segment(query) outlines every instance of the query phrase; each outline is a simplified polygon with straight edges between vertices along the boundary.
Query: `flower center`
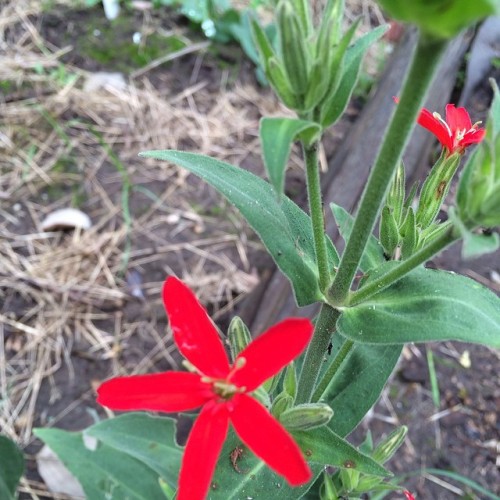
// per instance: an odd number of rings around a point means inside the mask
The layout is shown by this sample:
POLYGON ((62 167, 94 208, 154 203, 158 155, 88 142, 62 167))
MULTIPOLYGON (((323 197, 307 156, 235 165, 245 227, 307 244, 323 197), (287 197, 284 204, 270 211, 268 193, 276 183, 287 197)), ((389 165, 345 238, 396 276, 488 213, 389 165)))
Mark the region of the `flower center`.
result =
POLYGON ((204 376, 200 379, 205 383, 210 384, 214 393, 224 400, 229 400, 236 394, 246 392, 246 387, 242 386, 241 387, 234 384, 230 381, 233 375, 246 364, 246 358, 238 358, 229 373, 225 379, 216 379, 212 377, 204 376))

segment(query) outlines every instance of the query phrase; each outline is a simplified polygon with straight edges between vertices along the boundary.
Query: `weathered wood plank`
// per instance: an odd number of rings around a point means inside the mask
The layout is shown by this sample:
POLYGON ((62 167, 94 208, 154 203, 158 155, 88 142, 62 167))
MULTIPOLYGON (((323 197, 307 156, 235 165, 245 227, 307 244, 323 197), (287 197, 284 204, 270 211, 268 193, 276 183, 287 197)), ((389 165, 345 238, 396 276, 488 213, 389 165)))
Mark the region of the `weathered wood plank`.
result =
MULTIPOLYGON (((333 201, 352 212, 360 197, 387 124, 395 106, 392 98, 400 92, 401 84, 416 41, 416 33, 409 33, 396 49, 385 69, 376 90, 358 119, 347 133, 341 146, 329 162, 329 169, 322 180, 326 214, 326 229, 338 247, 343 245, 332 216, 327 206, 333 201)), ((288 280, 275 268, 270 272, 266 272, 259 287, 243 302, 240 313, 244 320, 251 325, 251 332, 258 333, 285 316, 315 316, 317 309, 316 305, 302 308, 296 306, 288 280)), ((467 36, 463 35, 454 40, 444 55, 426 103, 427 108, 441 111, 449 100, 460 63, 469 43, 467 36)), ((428 164, 428 157, 434 143, 433 136, 418 128, 414 132, 405 155, 405 162, 409 181, 424 175, 428 164)))

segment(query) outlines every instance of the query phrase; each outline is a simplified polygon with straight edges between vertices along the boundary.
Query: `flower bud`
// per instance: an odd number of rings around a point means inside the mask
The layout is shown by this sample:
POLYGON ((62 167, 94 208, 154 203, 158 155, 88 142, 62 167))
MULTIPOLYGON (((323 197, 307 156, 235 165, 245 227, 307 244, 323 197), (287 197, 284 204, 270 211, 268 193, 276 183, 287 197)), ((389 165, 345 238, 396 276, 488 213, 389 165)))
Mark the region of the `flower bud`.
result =
POLYGON ((408 430, 407 426, 401 426, 390 434, 376 446, 371 455, 374 460, 379 463, 382 464, 389 460, 398 449, 402 445, 408 430))
POLYGON ((308 403, 296 406, 285 411, 279 417, 280 422, 288 429, 292 431, 297 430, 308 430, 325 425, 330 421, 333 415, 333 411, 326 403, 308 403))
POLYGON ((287 367, 285 373, 283 384, 284 390, 295 400, 297 385, 297 377, 294 362, 291 362, 287 367))
POLYGON ((356 470, 352 469, 344 469, 344 468, 340 470, 340 479, 344 488, 349 492, 357 489, 359 482, 360 476, 360 472, 356 470))
POLYGON ((293 398, 287 393, 283 391, 273 400, 270 412, 275 417, 279 419, 282 414, 283 413, 292 407, 293 403, 293 398))
POLYGON ((230 346, 231 356, 234 361, 240 352, 244 350, 248 345, 251 341, 251 335, 247 327, 243 322, 241 318, 236 315, 231 321, 228 331, 228 337, 230 346))
POLYGON ((320 489, 320 500, 339 500, 339 495, 337 489, 334 484, 332 479, 329 474, 325 471, 323 475, 323 483, 320 489))
POLYGON ((500 225, 500 93, 496 82, 491 78, 491 83, 494 90, 494 97, 491 107, 484 140, 469 159, 461 176, 457 194, 458 215, 468 229, 472 229, 479 226, 489 228, 493 228, 500 225))
POLYGON ((295 94, 299 96, 303 95, 307 90, 309 78, 309 56, 306 44, 306 37, 300 21, 291 4, 286 0, 282 0, 278 6, 277 19, 279 33, 281 45, 281 55, 288 80, 295 94))
POLYGON ((417 223, 421 229, 425 229, 433 223, 440 210, 445 197, 448 192, 452 179, 459 165, 461 155, 456 153, 449 156, 443 151, 439 159, 432 169, 423 185, 420 195, 418 208, 415 215, 417 223))
POLYGON ((388 206, 384 206, 382 211, 380 225, 380 241, 384 249, 385 255, 391 259, 399 243, 399 229, 392 211, 388 206))

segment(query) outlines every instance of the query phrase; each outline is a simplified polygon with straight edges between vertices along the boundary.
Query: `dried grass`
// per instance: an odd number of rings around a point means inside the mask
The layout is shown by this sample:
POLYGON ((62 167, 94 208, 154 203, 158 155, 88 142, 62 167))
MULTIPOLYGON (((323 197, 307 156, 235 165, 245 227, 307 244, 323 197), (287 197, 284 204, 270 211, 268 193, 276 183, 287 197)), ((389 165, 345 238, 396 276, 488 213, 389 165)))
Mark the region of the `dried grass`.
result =
MULTIPOLYGON (((48 44, 39 32, 35 20, 43 3, 36 0, 11 0, 0 10, 0 81, 15 83, 15 89, 0 99, 0 430, 24 447, 32 441, 32 425, 54 425, 94 398, 91 385, 73 402, 56 414, 38 404, 41 388, 49 385, 49 404, 63 396, 53 376, 63 367, 70 378, 74 376, 75 352, 78 357, 109 363, 108 374, 150 371, 176 362, 171 343, 165 335, 165 319, 159 299, 161 284, 166 274, 178 274, 219 317, 254 287, 258 280, 249 256, 261 250, 259 244, 238 215, 212 191, 175 166, 136 157, 139 151, 151 149, 189 149, 237 164, 257 164, 259 116, 288 114, 268 91, 237 83, 227 87, 228 73, 222 73, 218 90, 200 75, 203 51, 192 69, 188 86, 178 94, 168 92, 168 72, 162 73, 163 87, 157 90, 148 72, 120 89, 112 87, 90 92, 83 90, 88 72, 60 63, 60 58, 72 48, 59 49, 48 44), (91 230, 66 233, 41 231, 41 221, 52 210, 78 204, 94 221, 91 230), (123 314, 136 306, 139 314, 123 314), (63 75, 52 72, 63 67, 63 75)), ((367 1, 349 2, 370 18, 375 11, 366 11, 367 1)))

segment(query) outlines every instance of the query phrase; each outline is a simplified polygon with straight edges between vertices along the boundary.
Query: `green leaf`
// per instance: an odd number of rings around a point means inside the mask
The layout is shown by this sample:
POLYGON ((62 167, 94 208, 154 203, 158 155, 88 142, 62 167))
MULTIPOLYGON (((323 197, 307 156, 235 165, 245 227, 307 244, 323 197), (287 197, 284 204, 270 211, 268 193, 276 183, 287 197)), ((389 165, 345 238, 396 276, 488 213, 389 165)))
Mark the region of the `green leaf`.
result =
POLYGON ((341 334, 357 342, 381 344, 403 344, 409 342, 420 342, 456 340, 500 347, 500 299, 492 292, 473 280, 449 272, 419 268, 408 275, 360 304, 346 309, 337 321, 337 327, 341 334))
MULTIPOLYGON (((347 436, 361 421, 378 399, 401 354, 402 346, 354 344, 352 349, 335 374, 320 400, 328 404, 333 410, 335 414, 327 426, 341 436, 347 436)), ((344 342, 349 342, 338 335, 333 335, 332 340, 332 355, 339 351, 344 342)))
MULTIPOLYGON (((234 432, 230 429, 213 478, 209 498, 214 499, 234 500, 248 498, 271 498, 275 500, 288 500, 301 498, 313 484, 314 480, 304 486, 291 488, 282 477, 277 475, 262 461, 243 445, 234 432)), ((327 427, 321 427, 308 431, 294 432, 293 436, 305 455, 315 477, 328 465, 344 468, 351 468, 369 474, 385 477, 391 474, 371 458, 362 453, 327 427)))
POLYGON ((347 49, 343 63, 343 72, 337 88, 334 94, 329 97, 322 107, 321 114, 321 125, 325 128, 336 122, 342 114, 346 108, 355 86, 358 78, 363 58, 370 45, 382 36, 387 31, 388 27, 384 25, 376 28, 358 39, 347 49))
POLYGON ((414 0, 410 1, 392 0, 378 0, 382 7, 395 19, 416 24, 422 31, 435 37, 450 38, 458 34, 461 30, 490 15, 500 14, 500 5, 498 0, 477 0, 473 2, 469 0, 414 0))
MULTIPOLYGON (((212 500, 239 500, 249 498, 271 498, 275 500, 292 500, 301 498, 308 490, 312 483, 298 487, 292 487, 280 476, 276 474, 262 461, 255 456, 248 448, 243 445, 232 429, 230 429, 220 456, 212 481, 208 497, 212 500)), ((319 464, 312 464, 311 468, 315 477, 322 472, 323 466, 319 464)))
POLYGON ((177 479, 183 454, 183 449, 175 443, 176 423, 174 419, 166 417, 155 417, 142 413, 130 413, 115 418, 106 420, 94 425, 86 430, 84 434, 96 438, 107 446, 131 456, 146 465, 160 476, 170 485, 176 487, 177 479))
MULTIPOLYGON (((250 225, 257 233, 280 269, 291 282, 298 305, 304 306, 324 299, 318 285, 318 274, 310 218, 298 206, 284 195, 279 203, 272 185, 262 179, 247 171, 212 158, 192 153, 166 150, 141 153, 141 156, 173 162, 202 178, 216 189, 238 208, 250 225)), ((332 267, 338 264, 339 258, 331 241, 327 239, 327 248, 329 261, 332 267)))
POLYGON ((87 498, 94 500, 109 500, 109 498, 120 498, 134 500, 165 500, 164 495, 158 481, 158 474, 144 464, 134 458, 107 445, 98 442, 96 447, 85 444, 83 433, 79 432, 69 432, 57 429, 35 429, 34 434, 46 443, 58 456, 71 473, 77 478, 84 490, 87 498))
MULTIPOLYGON (((385 262, 382 246, 373 234, 371 234, 360 262, 360 267, 361 271, 366 272, 374 268, 378 267, 381 263, 385 262)), ((342 237, 346 241, 349 239, 355 219, 343 208, 331 202, 330 206, 342 237)))
POLYGON ((306 144, 310 144, 321 133, 321 128, 318 124, 308 121, 291 118, 263 118, 260 123, 260 136, 265 167, 270 180, 274 187, 279 197, 283 194, 284 188, 284 176, 292 144, 297 138, 301 138, 306 144))
POLYGON ((308 462, 313 464, 328 465, 336 467, 349 469, 368 474, 384 477, 388 477, 392 474, 370 457, 362 453, 331 429, 330 425, 313 429, 306 432, 294 432, 293 435, 299 445, 306 455, 308 462))
POLYGON ((0 498, 7 500, 14 500, 19 481, 24 471, 24 459, 22 453, 13 441, 6 437, 7 436, 0 435, 0 498))

